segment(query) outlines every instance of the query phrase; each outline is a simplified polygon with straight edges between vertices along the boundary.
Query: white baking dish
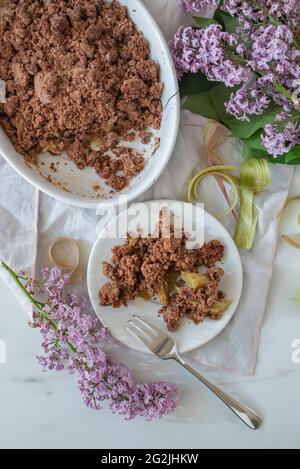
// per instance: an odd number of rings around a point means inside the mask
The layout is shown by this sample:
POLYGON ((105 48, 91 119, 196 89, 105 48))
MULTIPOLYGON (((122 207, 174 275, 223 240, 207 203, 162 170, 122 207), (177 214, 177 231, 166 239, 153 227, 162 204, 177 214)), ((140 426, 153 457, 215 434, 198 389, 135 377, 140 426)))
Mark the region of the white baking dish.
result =
POLYGON ((157 135, 161 144, 153 156, 153 145, 148 145, 146 155, 147 163, 143 172, 133 179, 128 187, 118 194, 111 194, 110 189, 91 167, 83 170, 77 169, 74 163, 63 156, 55 157, 47 153, 40 155, 37 167, 32 167, 25 163, 23 157, 17 153, 0 125, 0 153, 14 169, 33 185, 50 196, 71 204, 78 206, 91 208, 110 205, 115 205, 119 203, 119 194, 126 195, 128 203, 142 194, 158 179, 168 162, 175 144, 178 130, 180 108, 177 79, 171 56, 165 40, 155 21, 140 0, 119 0, 119 3, 128 7, 129 15, 150 43, 152 59, 160 64, 161 81, 165 84, 162 98, 163 106, 163 116, 161 128, 157 135), (50 164, 54 161, 59 161, 56 172, 51 171, 50 164))

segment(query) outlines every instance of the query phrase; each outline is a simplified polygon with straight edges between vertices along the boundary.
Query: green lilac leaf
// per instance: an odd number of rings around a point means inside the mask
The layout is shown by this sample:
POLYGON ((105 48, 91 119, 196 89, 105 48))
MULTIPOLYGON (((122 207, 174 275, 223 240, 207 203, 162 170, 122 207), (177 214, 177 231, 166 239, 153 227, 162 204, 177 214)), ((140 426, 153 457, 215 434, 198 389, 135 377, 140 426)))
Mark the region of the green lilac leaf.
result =
POLYGON ((300 161, 300 146, 296 146, 285 155, 285 162, 289 164, 295 164, 295 163, 297 160, 300 161))
POLYGON ((208 81, 205 75, 199 72, 195 74, 191 73, 185 74, 179 85, 180 91, 181 96, 191 96, 203 92, 207 91, 215 85, 215 83, 211 81, 208 81))
POLYGON ((238 20, 236 17, 233 17, 224 13, 220 13, 221 18, 224 25, 225 30, 229 33, 234 33, 239 25, 239 21, 238 20))
POLYGON ((257 115, 249 116, 249 121, 240 121, 230 116, 231 115, 224 116, 224 123, 231 129, 235 136, 239 137, 243 139, 248 139, 260 129, 266 126, 265 125, 273 123, 277 114, 281 111, 280 107, 272 104, 262 115, 257 115))
POLYGON ((182 109, 186 109, 190 111, 201 115, 207 118, 219 121, 221 120, 211 100, 210 93, 206 92, 201 93, 186 97, 183 101, 182 105, 182 109))
POLYGON ((215 19, 211 18, 207 18, 198 16, 193 16, 193 18, 197 25, 198 26, 201 28, 205 28, 213 24, 218 24, 218 23, 215 19))

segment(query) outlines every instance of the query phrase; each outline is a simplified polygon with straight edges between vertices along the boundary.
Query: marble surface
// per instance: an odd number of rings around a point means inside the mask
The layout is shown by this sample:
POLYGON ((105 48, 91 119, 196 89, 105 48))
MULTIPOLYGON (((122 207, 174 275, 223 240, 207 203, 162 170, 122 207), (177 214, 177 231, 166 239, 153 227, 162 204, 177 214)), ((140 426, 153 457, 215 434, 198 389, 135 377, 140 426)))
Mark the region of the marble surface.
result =
MULTIPOLYGON (((0 280, 1 309, 0 320, 0 350, 6 342, 6 364, 0 364, 1 397, 0 402, 0 448, 194 448, 288 448, 300 446, 299 435, 300 426, 299 413, 300 363, 293 362, 292 355, 300 356, 293 348, 293 342, 300 337, 300 308, 296 300, 297 289, 300 285, 300 252, 280 240, 275 260, 274 273, 265 318, 262 329, 257 372, 254 377, 243 377, 202 367, 201 371, 227 391, 241 398, 263 414, 264 420, 262 428, 255 432, 250 430, 241 423, 219 402, 194 379, 172 363, 174 381, 178 382, 181 392, 180 407, 174 416, 157 422, 147 423, 140 419, 128 422, 112 414, 105 408, 99 413, 84 408, 73 377, 65 374, 43 373, 37 365, 35 357, 39 352, 39 333, 26 325, 28 319, 7 287, 0 280)), ((293 234, 297 232, 296 216, 299 212, 299 204, 295 203, 290 206, 280 227, 280 232, 293 234)), ((291 193, 299 193, 300 168, 296 173, 291 193)), ((260 299, 254 297, 253 308, 260 299)))

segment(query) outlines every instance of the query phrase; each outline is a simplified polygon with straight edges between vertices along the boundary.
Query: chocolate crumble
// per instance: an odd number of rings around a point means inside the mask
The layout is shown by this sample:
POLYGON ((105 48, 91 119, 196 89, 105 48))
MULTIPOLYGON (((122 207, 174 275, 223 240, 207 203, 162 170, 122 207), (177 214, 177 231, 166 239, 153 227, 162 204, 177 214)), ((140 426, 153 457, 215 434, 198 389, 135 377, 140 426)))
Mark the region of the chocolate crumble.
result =
POLYGON ((99 302, 102 307, 110 305, 115 308, 128 305, 128 302, 139 296, 147 300, 157 296, 161 305, 158 314, 162 316, 168 329, 173 332, 177 330, 182 319, 186 317, 195 324, 199 324, 207 318, 218 320, 231 302, 225 299, 225 295, 220 289, 220 282, 224 274, 223 269, 216 265, 223 260, 224 252, 224 245, 218 240, 212 240, 197 249, 187 249, 186 244, 187 239, 184 235, 180 238, 175 237, 173 230, 170 237, 164 238, 161 230, 159 237, 155 236, 145 238, 139 237, 135 238, 128 235, 124 245, 116 246, 112 249, 112 256, 111 263, 103 262, 102 267, 104 276, 108 278, 108 282, 103 285, 99 292, 99 302), (199 268, 206 269, 203 273, 199 273, 199 268))

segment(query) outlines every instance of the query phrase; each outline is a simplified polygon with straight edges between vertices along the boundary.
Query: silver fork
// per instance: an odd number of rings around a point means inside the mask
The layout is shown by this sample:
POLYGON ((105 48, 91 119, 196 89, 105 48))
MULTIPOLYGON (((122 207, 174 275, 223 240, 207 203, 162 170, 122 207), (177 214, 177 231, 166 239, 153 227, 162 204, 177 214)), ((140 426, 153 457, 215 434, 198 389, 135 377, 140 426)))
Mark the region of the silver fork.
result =
POLYGON ((129 320, 128 324, 124 326, 127 331, 138 340, 144 344, 154 354, 161 359, 166 360, 172 359, 176 361, 197 378, 231 409, 244 423, 252 429, 258 429, 262 422, 261 417, 255 412, 241 402, 233 398, 224 392, 205 378, 183 360, 183 359, 178 353, 175 341, 154 325, 135 315, 134 315, 132 320, 129 320))

